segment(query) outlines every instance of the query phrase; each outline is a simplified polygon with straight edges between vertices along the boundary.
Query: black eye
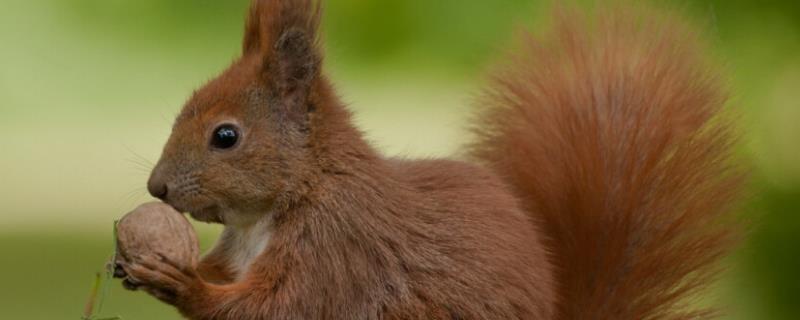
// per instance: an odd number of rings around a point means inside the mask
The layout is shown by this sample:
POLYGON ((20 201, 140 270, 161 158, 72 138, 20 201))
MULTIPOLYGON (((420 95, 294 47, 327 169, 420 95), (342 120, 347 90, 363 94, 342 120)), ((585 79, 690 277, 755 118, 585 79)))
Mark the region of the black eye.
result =
POLYGON ((237 127, 229 124, 225 124, 220 126, 215 130, 211 139, 211 146, 218 149, 229 149, 235 146, 239 139, 239 132, 237 127))

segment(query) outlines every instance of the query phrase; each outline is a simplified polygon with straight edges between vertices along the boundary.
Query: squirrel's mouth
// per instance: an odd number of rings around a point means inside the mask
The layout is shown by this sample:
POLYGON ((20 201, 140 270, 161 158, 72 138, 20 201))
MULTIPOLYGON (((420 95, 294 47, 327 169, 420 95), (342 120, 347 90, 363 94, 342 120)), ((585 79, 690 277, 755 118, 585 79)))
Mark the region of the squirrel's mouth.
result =
POLYGON ((224 224, 224 220, 222 218, 221 211, 217 205, 211 205, 197 209, 192 208, 177 204, 167 202, 174 208, 178 211, 183 213, 187 213, 195 220, 200 222, 209 223, 215 223, 224 224))
POLYGON ((219 206, 213 205, 201 209, 195 210, 188 210, 189 215, 194 219, 201 222, 210 223, 214 223, 225 224, 220 213, 219 206))

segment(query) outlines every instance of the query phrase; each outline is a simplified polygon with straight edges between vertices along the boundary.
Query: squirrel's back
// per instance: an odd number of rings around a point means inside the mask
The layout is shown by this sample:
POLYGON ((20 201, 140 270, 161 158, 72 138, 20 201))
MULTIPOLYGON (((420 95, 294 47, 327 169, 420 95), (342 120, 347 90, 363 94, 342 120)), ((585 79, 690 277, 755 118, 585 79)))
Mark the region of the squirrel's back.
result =
POLYGON ((480 113, 473 127, 479 138, 471 147, 471 154, 503 176, 544 229, 556 268, 559 319, 693 319, 713 315, 709 310, 693 308, 686 300, 709 283, 719 259, 729 250, 737 235, 729 214, 739 195, 742 176, 730 160, 735 134, 730 122, 721 114, 728 99, 720 74, 708 61, 697 31, 671 13, 659 13, 649 8, 615 5, 588 14, 569 8, 557 8, 550 36, 539 39, 525 38, 522 50, 512 56, 511 64, 497 72, 479 102, 480 113))
POLYGON ((528 215, 520 208, 519 201, 511 193, 507 185, 492 172, 475 164, 443 159, 415 160, 390 159, 388 176, 409 191, 409 196, 398 211, 402 213, 403 221, 392 225, 394 235, 406 233, 404 247, 413 253, 405 259, 408 282, 423 299, 446 312, 422 313, 400 318, 446 319, 551 319, 555 298, 551 264, 539 229, 532 226, 528 215), (422 237, 414 230, 428 230, 422 237), (431 229, 424 229, 424 225, 430 225, 431 229))

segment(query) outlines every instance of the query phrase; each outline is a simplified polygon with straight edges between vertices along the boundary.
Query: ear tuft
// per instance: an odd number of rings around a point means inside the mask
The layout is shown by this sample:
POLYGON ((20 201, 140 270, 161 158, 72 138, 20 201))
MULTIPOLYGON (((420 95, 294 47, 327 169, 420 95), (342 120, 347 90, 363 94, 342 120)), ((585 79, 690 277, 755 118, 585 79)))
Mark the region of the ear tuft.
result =
POLYGON ((288 30, 298 29, 303 31, 313 44, 316 40, 321 19, 322 8, 321 0, 253 0, 250 9, 245 29, 243 49, 245 55, 258 53, 265 54, 271 49, 288 30))
POLYGON ((245 55, 256 56, 263 61, 261 73, 264 81, 286 104, 298 109, 305 109, 306 100, 319 74, 322 57, 318 44, 318 31, 321 14, 321 5, 319 0, 253 0, 246 27, 243 47, 245 55))

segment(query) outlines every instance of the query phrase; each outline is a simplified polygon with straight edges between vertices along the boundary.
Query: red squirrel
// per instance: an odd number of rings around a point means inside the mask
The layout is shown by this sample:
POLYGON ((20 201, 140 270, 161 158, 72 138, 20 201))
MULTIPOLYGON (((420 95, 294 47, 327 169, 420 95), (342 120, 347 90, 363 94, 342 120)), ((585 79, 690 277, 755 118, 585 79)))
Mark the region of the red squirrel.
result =
POLYGON ((712 317, 714 312, 686 301, 712 281, 718 260, 730 250, 739 233, 730 212, 740 195, 743 175, 730 156, 737 134, 723 110, 728 97, 719 72, 706 59, 698 32, 674 16, 640 6, 611 5, 588 14, 568 6, 557 9, 549 35, 539 39, 528 36, 495 72, 478 102, 471 128, 476 137, 467 148, 468 161, 385 158, 367 143, 322 70, 323 56, 318 35, 322 6, 315 0, 253 0, 247 19, 241 57, 191 97, 177 118, 170 137, 147 185, 151 194, 197 220, 226 225, 219 241, 196 268, 182 267, 164 257, 146 257, 124 269, 126 288, 140 289, 173 306, 188 319, 692 319, 712 317))

